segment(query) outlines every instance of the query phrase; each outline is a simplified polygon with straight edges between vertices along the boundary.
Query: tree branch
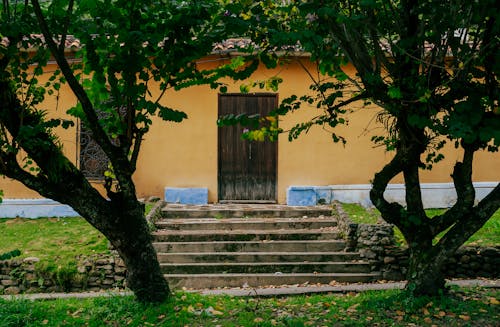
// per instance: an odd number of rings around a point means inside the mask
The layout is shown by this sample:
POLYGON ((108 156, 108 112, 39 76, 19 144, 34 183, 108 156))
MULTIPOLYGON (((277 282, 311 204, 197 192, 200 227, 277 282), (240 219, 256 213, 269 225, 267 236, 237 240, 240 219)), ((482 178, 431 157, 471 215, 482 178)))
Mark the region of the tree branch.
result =
POLYGON ((43 189, 47 186, 47 181, 40 176, 36 176, 29 173, 21 168, 17 162, 16 153, 7 153, 3 151, 0 151, 0 174, 19 181, 25 185, 29 188, 43 193, 43 189))
POLYGON ((130 161, 132 169, 132 171, 135 171, 138 158, 143 138, 142 140, 142 138, 144 134, 143 132, 137 131, 135 134, 135 141, 134 143, 130 161))
POLYGON ((128 153, 124 153, 121 147, 113 145, 110 139, 101 126, 93 105, 85 91, 74 75, 65 57, 64 52, 60 52, 54 41, 40 7, 38 0, 31 0, 35 11, 36 16, 45 39, 48 46, 73 92, 79 100, 89 124, 88 128, 92 131, 94 139, 107 155, 115 171, 116 178, 120 186, 120 190, 127 193, 127 197, 135 198, 135 187, 132 180, 133 171, 128 158, 128 153))
POLYGON ((70 0, 68 4, 67 14, 66 15, 60 42, 59 47, 59 51, 63 53, 65 49, 66 37, 67 39, 67 34, 71 20, 70 17, 72 13, 74 4, 74 0, 70 0))
POLYGON ((433 237, 451 226, 463 216, 469 215, 473 208, 475 197, 475 191, 472 179, 473 160, 474 154, 477 149, 475 146, 466 144, 462 143, 464 150, 462 162, 456 162, 452 176, 457 195, 457 201, 452 207, 443 214, 431 220, 431 226, 433 237))
POLYGON ((400 224, 402 216, 401 213, 404 209, 399 203, 389 203, 384 197, 384 193, 390 180, 391 180, 403 170, 403 167, 401 159, 401 154, 396 153, 395 157, 377 173, 375 174, 370 192, 370 198, 375 207, 380 211, 383 218, 388 222, 394 224, 400 228, 406 229, 400 224))
POLYGON ((335 111, 341 108, 354 102, 366 99, 370 98, 366 91, 361 93, 351 98, 341 102, 334 106, 328 106, 327 112, 331 115, 333 115, 334 111, 335 111))
POLYGON ((92 103, 87 94, 74 75, 64 55, 64 52, 60 52, 49 29, 40 7, 38 0, 32 0, 32 2, 36 16, 45 39, 46 43, 59 66, 63 74, 71 88, 81 104, 86 117, 89 123, 88 127, 92 132, 95 140, 108 156, 114 167, 120 167, 125 173, 128 169, 128 161, 125 155, 116 147, 112 144, 107 135, 101 127, 92 103))
POLYGON ((79 170, 64 155, 60 147, 56 145, 55 138, 42 128, 43 118, 34 111, 24 110, 21 104, 8 80, 0 80, 0 121, 10 134, 10 138, 15 139, 20 148, 36 163, 40 171, 37 175, 33 175, 21 168, 17 160, 17 151, 8 152, 0 151, 0 172, 9 177, 20 181, 29 188, 34 190, 44 196, 80 209, 89 207, 82 204, 87 202, 100 203, 100 206, 94 206, 87 212, 79 212, 94 224, 99 214, 94 210, 108 210, 108 202, 90 184, 79 170), (23 124, 37 133, 28 138, 20 134, 21 114, 23 118, 23 124))
POLYGON ((440 251, 455 251, 466 241, 483 226, 500 207, 500 182, 484 199, 480 201, 476 207, 467 214, 463 215, 439 241, 436 246, 439 247, 440 251))

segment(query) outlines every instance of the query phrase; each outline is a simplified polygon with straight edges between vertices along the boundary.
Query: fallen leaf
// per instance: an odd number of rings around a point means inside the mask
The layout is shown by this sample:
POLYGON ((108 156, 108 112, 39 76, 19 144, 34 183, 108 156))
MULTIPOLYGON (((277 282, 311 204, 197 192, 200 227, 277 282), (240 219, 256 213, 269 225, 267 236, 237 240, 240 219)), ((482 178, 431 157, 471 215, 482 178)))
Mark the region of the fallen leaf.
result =
POLYGON ((42 321, 43 326, 44 325, 47 325, 49 321, 46 319, 42 321))
POLYGON ((499 302, 496 298, 491 297, 489 300, 490 304, 497 305, 499 305, 500 304, 500 300, 499 302))
POLYGON ((470 320, 470 316, 466 315, 459 315, 459 318, 465 321, 469 321, 470 320))
POLYGON ((256 323, 260 323, 264 321, 264 319, 260 317, 258 317, 254 319, 255 324, 256 323))
POLYGON ((428 324, 432 323, 432 319, 428 317, 426 317, 425 319, 424 317, 424 322, 428 323, 428 324))
POLYGON ((162 314, 158 316, 157 319, 160 320, 164 319, 166 316, 167 315, 162 314))
POLYGON ((442 311, 439 311, 438 315, 441 317, 442 317, 446 316, 446 312, 442 311))
POLYGON ((210 307, 205 310, 210 316, 210 314, 213 315, 222 315, 225 314, 221 311, 215 309, 211 307, 210 307))
POLYGON ((425 308, 422 310, 424 315, 428 315, 431 313, 425 308))
POLYGON ((357 311, 357 307, 361 304, 358 303, 356 304, 355 304, 349 307, 347 310, 348 313, 352 313, 357 311))
POLYGON ((71 315, 76 318, 77 317, 79 317, 79 314, 84 310, 81 308, 77 310, 73 313, 71 315))
POLYGON ((402 316, 406 315, 405 314, 405 312, 398 310, 395 311, 397 315, 402 316))

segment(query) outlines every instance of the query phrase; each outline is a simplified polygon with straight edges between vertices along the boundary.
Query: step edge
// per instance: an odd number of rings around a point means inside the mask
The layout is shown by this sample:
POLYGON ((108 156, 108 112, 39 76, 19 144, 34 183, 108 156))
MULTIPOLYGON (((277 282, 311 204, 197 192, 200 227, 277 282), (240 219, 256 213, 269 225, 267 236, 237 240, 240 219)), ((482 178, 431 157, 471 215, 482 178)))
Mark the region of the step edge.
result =
POLYGON ((350 265, 359 265, 366 266, 372 265, 368 262, 364 261, 357 262, 341 261, 326 261, 322 262, 314 261, 297 261, 295 262, 209 262, 181 263, 160 263, 160 266, 182 266, 180 267, 187 266, 250 266, 272 266, 270 265, 279 266, 277 265, 290 266, 299 264, 302 265, 350 265))
POLYGON ((176 277, 174 276, 189 277, 202 277, 206 278, 217 277, 243 277, 247 276, 266 277, 301 277, 314 276, 321 277, 338 276, 371 277, 375 277, 382 276, 382 272, 372 272, 368 273, 218 273, 196 274, 163 274, 163 276, 176 277))
POLYGON ((282 255, 289 256, 296 255, 296 256, 305 255, 359 255, 359 252, 344 252, 340 251, 334 252, 320 252, 316 251, 312 252, 275 252, 277 251, 269 252, 259 252, 254 251, 250 252, 167 252, 157 252, 158 255, 168 256, 172 255, 197 255, 204 256, 227 255, 232 255, 236 256, 241 255, 260 255, 258 256, 267 255, 282 255))

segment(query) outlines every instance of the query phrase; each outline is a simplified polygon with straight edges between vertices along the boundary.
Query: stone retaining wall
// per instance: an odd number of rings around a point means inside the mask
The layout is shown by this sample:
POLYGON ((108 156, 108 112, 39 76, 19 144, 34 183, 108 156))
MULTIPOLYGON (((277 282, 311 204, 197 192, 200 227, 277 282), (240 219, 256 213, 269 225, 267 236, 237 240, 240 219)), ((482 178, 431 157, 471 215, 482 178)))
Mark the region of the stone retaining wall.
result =
POLYGON ((126 268, 122 260, 115 255, 96 255, 88 257, 81 257, 77 258, 77 265, 74 271, 70 271, 58 270, 57 267, 43 269, 39 258, 33 257, 21 259, 13 259, 0 261, 0 294, 11 294, 45 292, 68 292, 95 291, 125 287, 126 268))
MULTIPOLYGON (((333 203, 338 213, 338 226, 346 238, 348 244, 346 250, 349 251, 359 251, 362 257, 371 263, 371 267, 372 271, 380 271, 384 280, 403 280, 406 274, 408 265, 408 248, 397 246, 395 242, 394 235, 393 226, 386 223, 372 225, 354 223, 345 213, 339 203, 333 203)), ((455 254, 445 265, 444 270, 448 278, 474 278, 478 277, 495 278, 500 278, 500 246, 491 247, 469 246, 462 246, 455 254)))
MULTIPOLYGON (((0 294, 11 294, 45 292, 65 292, 94 291, 125 287, 126 270, 124 262, 114 253, 107 255, 95 255, 87 257, 82 256, 77 258, 77 265, 74 271, 59 271, 55 269, 43 269, 40 260, 36 257, 0 261, 0 294)), ((371 263, 371 271, 380 271, 384 280, 403 280, 406 273, 408 262, 408 250, 395 244, 393 226, 389 224, 381 224, 371 225, 354 223, 345 213, 337 202, 338 226, 347 241, 346 251, 359 251, 364 259, 371 263)), ((470 278, 482 277, 491 278, 500 278, 500 246, 490 247, 466 246, 459 249, 455 255, 448 262, 445 267, 447 277, 470 278)), ((154 214, 156 210, 152 210, 150 221, 155 219, 154 214)))

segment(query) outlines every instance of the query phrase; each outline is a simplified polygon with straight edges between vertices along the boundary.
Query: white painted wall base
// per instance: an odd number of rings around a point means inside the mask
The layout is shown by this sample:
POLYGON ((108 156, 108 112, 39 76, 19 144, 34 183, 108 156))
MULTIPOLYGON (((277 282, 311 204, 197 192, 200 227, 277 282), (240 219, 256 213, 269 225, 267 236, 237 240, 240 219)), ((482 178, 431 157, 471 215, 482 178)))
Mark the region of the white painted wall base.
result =
MULTIPOLYGON (((27 218, 50 217, 67 217, 80 216, 70 206, 61 204, 55 201, 48 199, 4 199, 0 206, 0 218, 11 218, 20 217, 27 218)), ((372 206, 369 196, 369 192, 371 188, 371 184, 357 184, 353 185, 339 185, 317 186, 297 187, 298 190, 313 190, 316 195, 312 201, 316 203, 302 203, 299 205, 316 205, 318 200, 322 199, 328 202, 335 200, 347 203, 359 203, 367 207, 372 206)), ((423 200, 425 208, 446 208, 452 206, 456 200, 456 193, 452 183, 426 183, 421 184, 423 200)), ((405 205, 404 184, 390 184, 385 192, 385 196, 388 201, 395 201, 405 205)), ((476 182, 474 185, 476 192, 476 201, 483 199, 500 182, 476 182)), ((300 194, 295 194, 295 201, 301 201, 300 194)), ((309 191, 306 196, 310 197, 309 191)), ((311 201, 308 197, 307 201, 311 201)))
POLYGON ((48 199, 4 199, 0 205, 0 218, 13 218, 18 217, 27 218, 50 217, 73 217, 80 215, 76 212, 70 206, 61 204, 58 202, 48 199))
MULTIPOLYGON (((353 184, 351 185, 343 185, 313 186, 290 187, 289 190, 296 189, 300 191, 304 189, 313 190, 320 188, 321 192, 316 192, 317 196, 316 203, 311 203, 305 204, 305 202, 311 202, 309 198, 302 201, 298 200, 296 194, 293 198, 293 202, 288 205, 299 205, 293 203, 298 203, 301 205, 315 205, 320 199, 329 199, 347 203, 359 203, 366 207, 373 206, 370 200, 369 195, 371 184, 353 184), (330 196, 325 196, 325 192, 330 192, 330 196)), ((452 206, 456 200, 456 193, 453 183, 421 183, 423 203, 425 208, 447 208, 452 206)), ((385 197, 388 201, 401 203, 403 206, 405 203, 405 188, 403 184, 389 184, 385 193, 385 197)), ((476 192, 476 201, 483 199, 500 182, 476 182, 474 185, 476 192)))

